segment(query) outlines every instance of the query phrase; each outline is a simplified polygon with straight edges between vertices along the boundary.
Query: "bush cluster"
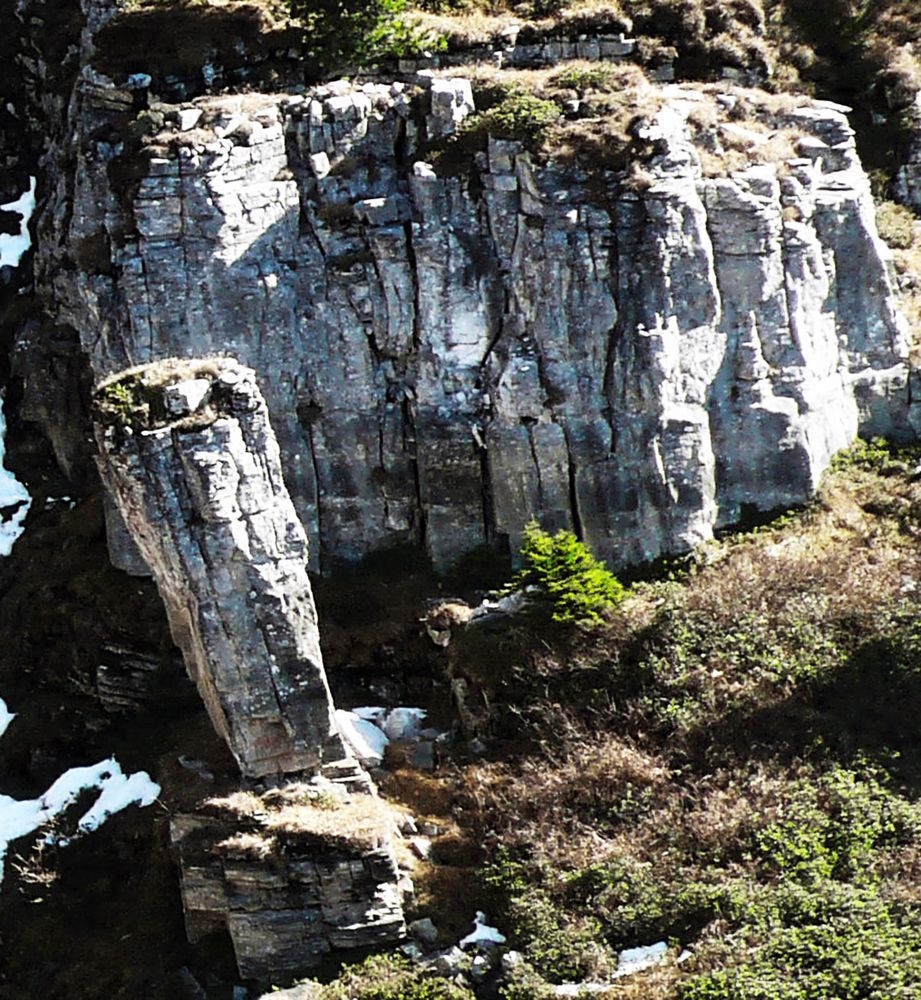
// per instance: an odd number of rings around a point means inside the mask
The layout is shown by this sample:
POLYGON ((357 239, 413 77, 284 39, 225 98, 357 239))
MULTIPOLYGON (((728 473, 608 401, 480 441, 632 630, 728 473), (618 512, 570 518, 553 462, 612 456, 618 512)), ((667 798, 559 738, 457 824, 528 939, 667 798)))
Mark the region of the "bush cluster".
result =
POLYGON ((909 249, 913 246, 915 239, 915 217, 909 209, 891 201, 884 201, 877 205, 876 218, 879 235, 890 247, 898 249, 909 249))
POLYGON ((464 132, 486 135, 499 139, 526 142, 538 142, 548 127, 560 118, 560 109, 557 104, 525 92, 516 90, 507 94, 493 107, 481 113, 469 117, 464 124, 464 132))
POLYGON ((408 16, 408 0, 287 0, 289 11, 302 25, 308 52, 313 59, 316 76, 321 76, 350 67, 366 66, 388 58, 398 58, 417 54, 425 50, 439 50, 445 47, 444 38, 426 32, 420 28, 418 21, 408 16))
POLYGON ((414 965, 402 956, 383 954, 369 957, 362 962, 345 967, 338 978, 319 990, 320 1000, 475 1000, 471 991, 444 978, 427 972, 414 965))

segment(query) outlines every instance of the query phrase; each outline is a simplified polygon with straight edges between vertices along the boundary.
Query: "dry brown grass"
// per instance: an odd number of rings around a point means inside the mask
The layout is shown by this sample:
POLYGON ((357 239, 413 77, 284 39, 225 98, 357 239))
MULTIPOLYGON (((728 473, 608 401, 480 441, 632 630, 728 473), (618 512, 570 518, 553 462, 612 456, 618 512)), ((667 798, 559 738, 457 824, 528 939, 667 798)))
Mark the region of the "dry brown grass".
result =
POLYGON ((446 779, 408 768, 403 768, 388 773, 384 776, 381 787, 387 798, 405 805, 415 817, 440 821, 452 815, 456 797, 456 791, 446 779))
POLYGON ((452 14, 433 13, 423 10, 412 11, 412 17, 418 20, 420 29, 428 35, 445 37, 450 49, 460 49, 489 44, 498 40, 503 30, 519 22, 518 18, 509 13, 491 13, 485 10, 471 9, 452 14))
POLYGON ((246 832, 236 834, 215 845, 217 850, 227 856, 263 860, 275 852, 277 845, 275 838, 253 833, 246 832))
POLYGON ((194 378, 217 377, 232 360, 228 356, 214 355, 198 358, 165 358, 152 363, 138 365, 106 376, 97 382, 96 392, 116 382, 136 377, 147 387, 155 388, 194 378))
POLYGON ((397 826, 400 815, 390 804, 373 794, 329 794, 310 785, 294 783, 260 794, 250 791, 238 791, 226 796, 207 799, 204 805, 219 814, 229 814, 236 821, 249 821, 253 828, 243 830, 220 845, 231 851, 244 851, 260 854, 275 836, 315 839, 324 842, 374 848, 387 843, 397 826))
POLYGON ((290 18, 285 0, 126 0, 124 10, 126 14, 161 11, 167 9, 195 11, 205 16, 213 12, 248 15, 255 13, 265 19, 266 28, 286 23, 290 18))
POLYGON ((908 322, 912 333, 911 362, 914 367, 921 367, 921 221, 914 221, 915 234, 912 246, 894 249, 893 253, 896 270, 905 287, 900 298, 900 307, 908 322))
POLYGON ((515 25, 527 28, 528 37, 575 34, 595 30, 615 33, 629 30, 631 23, 617 0, 578 0, 551 14, 535 15, 523 11, 519 3, 486 0, 487 2, 472 2, 462 9, 449 13, 435 13, 421 9, 413 9, 410 14, 426 32, 445 37, 450 48, 459 49, 501 42, 503 30, 515 25))
POLYGON ((792 598, 810 593, 820 599, 829 619, 872 615, 881 603, 897 595, 906 563, 915 561, 913 549, 907 539, 884 528, 860 503, 872 504, 877 483, 873 477, 864 477, 864 489, 844 489, 831 478, 823 488, 819 505, 797 523, 798 529, 713 545, 708 551, 708 566, 689 581, 686 605, 728 625, 744 611, 776 617, 786 615, 792 598))
MULTIPOLYGON (((585 733, 557 706, 546 706, 547 723, 556 736, 554 748, 514 763, 477 763, 464 771, 464 811, 503 837, 537 846, 543 857, 564 858, 573 866, 584 865, 601 852, 615 852, 615 840, 598 832, 598 818, 608 813, 612 804, 626 795, 641 796, 653 795, 661 802, 669 801, 669 771, 663 760, 647 753, 613 733, 585 733)), ((637 829, 631 835, 642 836, 637 829)))

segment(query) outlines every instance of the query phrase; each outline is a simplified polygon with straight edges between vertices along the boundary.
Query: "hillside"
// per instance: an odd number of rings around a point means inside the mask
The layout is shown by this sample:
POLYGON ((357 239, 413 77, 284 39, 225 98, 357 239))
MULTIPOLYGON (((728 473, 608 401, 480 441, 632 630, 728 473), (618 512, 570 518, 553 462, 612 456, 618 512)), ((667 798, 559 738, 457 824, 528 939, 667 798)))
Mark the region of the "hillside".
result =
POLYGON ((546 1000, 570 995, 655 1000, 907 1000, 921 994, 921 757, 918 744, 921 570, 921 23, 912 0, 451 0, 294 3, 272 0, 25 0, 0 16, 0 51, 16 69, 0 80, 0 438, 0 626, 0 997, 4 1000, 546 1000), (587 620, 568 622, 520 586, 528 547, 555 534, 584 575, 561 586, 578 609, 587 577, 598 600, 587 620))

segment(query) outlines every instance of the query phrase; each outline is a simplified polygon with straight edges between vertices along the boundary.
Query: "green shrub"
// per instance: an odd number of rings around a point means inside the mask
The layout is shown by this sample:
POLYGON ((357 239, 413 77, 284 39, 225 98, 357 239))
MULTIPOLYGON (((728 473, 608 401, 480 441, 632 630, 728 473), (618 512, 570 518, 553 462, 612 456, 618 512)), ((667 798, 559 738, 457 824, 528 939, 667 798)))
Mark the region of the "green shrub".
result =
POLYGON ((469 116, 464 125, 464 131, 489 135, 498 139, 537 142, 549 126, 560 118, 560 109, 555 103, 521 91, 511 91, 497 105, 479 114, 469 116))
POLYGON ((592 66, 572 67, 558 71, 550 78, 550 82, 556 87, 575 90, 581 93, 589 91, 607 91, 615 88, 620 78, 615 68, 608 64, 601 63, 592 66))
POLYGON ((527 963, 524 963, 513 971, 499 989, 498 994, 499 1000, 553 1000, 556 996, 554 988, 549 984, 527 963))
POLYGON ((532 586, 552 605, 553 620, 560 622, 598 623, 604 613, 622 601, 625 595, 624 589, 614 574, 607 570, 571 532, 560 530, 554 536, 542 530, 535 520, 526 525, 521 551, 524 566, 509 585, 508 590, 532 586))
POLYGON ((876 849, 910 842, 921 827, 921 815, 918 808, 886 787, 879 773, 870 768, 860 774, 844 768, 836 768, 816 782, 803 781, 796 786, 782 818, 755 832, 756 852, 768 868, 782 877, 804 883, 833 879, 863 880, 871 874, 869 864, 876 849))
POLYGON ((856 912, 836 916, 826 922, 775 929, 764 946, 738 951, 748 959, 734 968, 705 974, 691 979, 681 989, 681 1000, 898 1000, 918 996, 921 989, 921 926, 899 918, 879 899, 856 912))
POLYGON ((474 996, 470 990, 456 985, 445 978, 432 975, 417 967, 401 956, 383 954, 372 956, 362 962, 345 967, 339 977, 333 982, 323 987, 320 993, 321 1000, 474 1000, 474 996))
MULTIPOLYGON (((600 928, 594 919, 574 920, 555 898, 547 884, 550 874, 545 867, 518 860, 508 851, 503 849, 483 869, 484 882, 503 897, 504 923, 511 932, 513 943, 521 949, 534 971, 546 980, 558 982, 585 979, 604 959, 603 948, 597 943, 600 937, 600 928)), ((511 996, 526 997, 522 987, 511 996)))
POLYGON ((426 49, 440 50, 446 46, 445 38, 424 32, 416 21, 407 17, 408 0, 296 0, 287 0, 289 12, 303 25, 304 38, 319 76, 350 66, 364 66, 384 59, 414 55, 426 49))

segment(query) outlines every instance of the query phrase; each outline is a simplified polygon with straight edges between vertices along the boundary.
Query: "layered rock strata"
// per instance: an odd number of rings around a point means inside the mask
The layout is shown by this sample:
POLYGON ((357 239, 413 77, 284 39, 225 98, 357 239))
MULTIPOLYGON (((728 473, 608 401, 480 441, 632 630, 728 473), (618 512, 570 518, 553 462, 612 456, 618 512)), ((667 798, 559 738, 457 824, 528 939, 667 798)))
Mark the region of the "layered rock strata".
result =
MULTIPOLYGON (((421 155, 442 142, 475 110, 470 82, 423 77, 419 86, 333 83, 304 97, 253 96, 196 101, 194 127, 183 131, 179 117, 135 167, 139 179, 129 188, 113 184, 125 154, 112 144, 85 137, 70 229, 58 244, 105 247, 105 264, 58 280, 59 301, 99 373, 166 356, 228 349, 259 371, 284 458, 285 477, 319 563, 355 558, 386 544, 421 541, 439 567, 485 542, 517 544, 525 521, 536 515, 549 527, 574 527, 604 559, 620 565, 690 548, 747 513, 801 503, 812 493, 832 454, 859 433, 910 433, 906 330, 890 280, 888 251, 877 237, 871 196, 843 109, 823 102, 792 104, 775 113, 776 132, 799 137, 797 152, 718 177, 704 177, 687 122, 699 108, 733 109, 738 95, 667 87, 640 134, 643 167, 632 175, 538 161, 518 143, 493 140, 458 171, 433 170, 421 155)), ((711 148, 747 142, 754 158, 766 137, 725 118, 712 126, 711 148)), ((119 98, 110 84, 95 78, 84 83, 87 121, 100 122, 119 98)))
POLYGON ((193 814, 179 814, 172 822, 172 839, 181 860, 182 889, 187 933, 193 944, 207 934, 225 928, 230 932, 241 977, 274 982, 314 967, 332 950, 389 945, 405 934, 399 876, 383 806, 361 789, 350 794, 341 782, 321 782, 310 785, 294 785, 258 796, 245 792, 207 803, 193 814))

